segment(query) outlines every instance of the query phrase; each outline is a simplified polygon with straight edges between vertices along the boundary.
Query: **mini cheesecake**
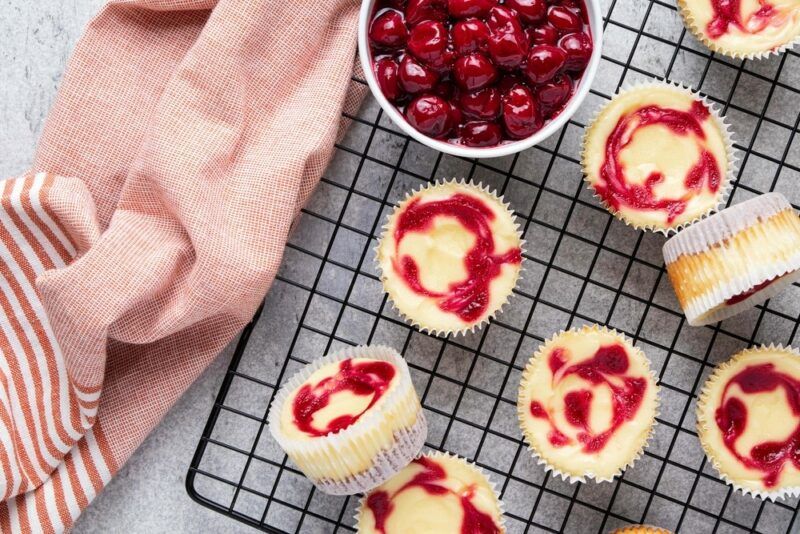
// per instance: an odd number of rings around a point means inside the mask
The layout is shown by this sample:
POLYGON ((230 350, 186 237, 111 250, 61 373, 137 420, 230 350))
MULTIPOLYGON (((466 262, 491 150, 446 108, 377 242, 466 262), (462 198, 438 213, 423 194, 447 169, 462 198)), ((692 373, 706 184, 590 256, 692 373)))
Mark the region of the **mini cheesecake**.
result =
POLYGON ((501 534, 505 532, 502 517, 502 507, 492 484, 479 469, 458 457, 440 453, 433 453, 420 456, 389 480, 363 498, 356 516, 358 534, 501 534))
POLYGON ((709 460, 727 482, 743 492, 767 498, 774 498, 800 495, 800 355, 795 349, 772 346, 743 350, 717 368, 704 385, 697 407, 697 419, 699 438, 709 460))
POLYGON ((386 347, 356 347, 326 356, 301 369, 277 394, 269 413, 269 427, 273 436, 289 457, 320 490, 332 494, 352 494, 366 491, 380 484, 408 463, 421 450, 427 431, 427 425, 405 361, 398 353, 386 347))
POLYGON ((424 188, 408 196, 390 216, 377 248, 377 260, 384 288, 398 311, 422 330, 442 334, 467 332, 482 324, 499 311, 511 294, 520 275, 522 256, 520 231, 513 215, 498 197, 479 186, 455 182, 444 182, 424 188))
POLYGON ((562 332, 543 344, 528 364, 522 376, 517 405, 519 420, 524 436, 534 454, 547 469, 571 481, 591 478, 601 482, 610 480, 638 458, 645 447, 651 434, 658 408, 658 389, 646 356, 623 336, 611 330, 594 325, 562 332))
POLYGON ((734 162, 727 126, 709 105, 687 89, 665 83, 652 83, 635 86, 618 94, 599 113, 588 128, 584 140, 582 162, 586 181, 604 206, 615 215, 633 227, 666 232, 673 231, 712 212, 721 202, 727 190, 729 174, 734 162))
POLYGON ((679 7, 687 26, 694 35, 711 49, 722 54, 738 58, 750 58, 762 56, 772 52, 777 52, 793 44, 800 36, 800 0, 744 0, 733 2, 723 2, 719 0, 678 0, 679 7))
POLYGON ((689 324, 695 326, 709 324, 729 318, 766 300, 800 278, 800 220, 789 202, 780 193, 768 193, 733 206, 687 228, 666 242, 663 251, 668 275, 689 324))

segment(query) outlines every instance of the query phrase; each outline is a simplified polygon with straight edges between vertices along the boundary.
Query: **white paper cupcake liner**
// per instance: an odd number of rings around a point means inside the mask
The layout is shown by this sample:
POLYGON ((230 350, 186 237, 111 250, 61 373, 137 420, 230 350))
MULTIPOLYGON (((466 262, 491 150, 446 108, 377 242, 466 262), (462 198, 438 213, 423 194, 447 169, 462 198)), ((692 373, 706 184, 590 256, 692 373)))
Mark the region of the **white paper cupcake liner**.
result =
POLYGON ((433 183, 427 183, 408 193, 387 218, 387 222, 382 228, 382 232, 375 248, 375 263, 380 275, 384 290, 388 295, 393 309, 408 323, 422 332, 437 336, 444 337, 452 334, 456 336, 474 332, 478 330, 503 311, 513 293, 513 290, 507 295, 497 308, 480 321, 471 325, 460 328, 452 328, 446 329, 433 327, 409 313, 404 312, 396 305, 395 296, 387 288, 386 281, 390 275, 385 272, 381 263, 381 245, 391 227, 391 222, 415 196, 425 191, 444 185, 458 185, 489 196, 505 208, 506 212, 514 224, 519 241, 519 247, 521 251, 522 261, 513 281, 513 287, 517 286, 525 269, 524 247, 525 243, 517 219, 508 203, 494 191, 486 187, 482 183, 474 184, 468 183, 463 180, 450 179, 452 180, 440 180, 433 183))
MULTIPOLYGON (((444 451, 434 451, 417 455, 413 459, 421 457, 427 457, 433 459, 446 458, 458 461, 461 464, 474 471, 485 479, 493 494, 499 510, 499 530, 500 534, 506 533, 505 518, 505 507, 503 502, 497 489, 497 485, 485 471, 477 465, 457 455, 444 451)), ((360 498, 354 517, 356 526, 359 524, 365 505, 368 494, 360 498)))
POLYGON ((736 177, 738 161, 730 126, 721 114, 720 109, 705 96, 680 83, 654 81, 637 82, 623 86, 615 96, 597 110, 588 124, 582 141, 581 164, 585 182, 592 192, 595 199, 613 216, 636 230, 652 231, 669 236, 717 211, 727 198, 730 192, 732 180, 736 177), (688 221, 667 227, 651 224, 638 224, 629 220, 621 213, 599 196, 589 178, 590 174, 587 164, 587 142, 595 126, 606 108, 615 100, 629 93, 652 88, 664 88, 667 87, 683 93, 703 103, 710 112, 710 116, 719 130, 725 144, 727 165, 725 174, 722 179, 715 203, 707 211, 688 221))
POLYGON ((394 443, 389 449, 381 451, 374 459, 374 463, 372 467, 348 479, 342 480, 325 480, 313 481, 316 487, 325 493, 332 495, 351 495, 367 492, 382 484, 410 463, 417 455, 424 445, 428 430, 427 423, 424 413, 420 412, 417 420, 411 428, 401 430, 394 434, 394 443))
POLYGON ((268 417, 269 430, 283 450, 301 469, 304 462, 315 464, 318 474, 303 472, 321 491, 334 494, 352 494, 368 490, 384 481, 405 465, 417 454, 424 444, 427 432, 427 424, 405 360, 393 349, 383 346, 350 347, 318 359, 306 365, 287 381, 274 397, 268 417), (382 399, 350 426, 322 437, 306 440, 293 439, 285 434, 281 427, 281 413, 287 398, 321 367, 351 358, 366 358, 391 362, 397 370, 397 383, 387 391, 382 399), (380 426, 408 408, 406 404, 409 398, 413 398, 416 404, 416 419, 410 427, 394 429, 393 439, 387 447, 385 429, 380 426), (357 469, 354 464, 363 464, 365 459, 370 466, 365 469, 357 469), (347 473, 347 476, 324 476, 325 470, 329 473, 347 473), (357 457, 351 456, 355 450, 357 457))
MULTIPOLYGON (((800 278, 800 236, 799 232, 796 253, 782 260, 764 264, 754 261, 746 272, 737 276, 732 275, 726 280, 722 278, 716 286, 684 303, 684 312, 690 325, 697 326, 714 323, 729 318, 769 299, 800 278), (749 297, 732 305, 723 305, 727 300, 777 277, 782 277, 749 297)), ((667 241, 662 249, 667 269, 681 257, 701 254, 717 246, 724 246, 725 242, 741 232, 757 225, 784 211, 793 209, 790 203, 779 193, 767 193, 726 209, 686 229, 667 241)), ((724 273, 727 266, 719 262, 712 262, 715 271, 724 273)), ((772 235, 764 235, 760 242, 767 244, 772 243, 772 235)), ((742 261, 752 260, 749 256, 741 256, 742 261)))
POLYGON ((769 351, 785 352, 788 356, 800 358, 800 351, 790 346, 770 344, 768 347, 764 345, 743 350, 735 354, 727 361, 717 366, 704 384, 698 399, 696 413, 698 438, 706 456, 723 481, 732 486, 734 490, 755 498, 760 498, 773 501, 780 499, 796 497, 800 496, 800 486, 783 488, 779 490, 770 491, 751 488, 738 484, 735 480, 727 476, 721 469, 720 463, 715 450, 706 442, 705 437, 708 433, 711 422, 707 421, 703 415, 710 402, 711 388, 715 382, 721 378, 722 372, 728 369, 741 359, 750 354, 769 351))
POLYGON ((794 38, 783 44, 766 50, 746 52, 731 50, 721 46, 707 36, 705 32, 700 29, 690 9, 689 9, 687 0, 677 0, 677 6, 686 27, 690 33, 712 51, 719 54, 735 59, 746 60, 758 60, 768 58, 774 55, 778 55, 791 48, 800 41, 800 34, 794 38))
POLYGON ((562 329, 550 338, 544 341, 529 361, 522 375, 518 394, 517 409, 518 421, 525 441, 531 454, 543 468, 554 476, 566 481, 571 484, 578 482, 585 483, 588 479, 598 483, 611 481, 636 463, 641 457, 649 445, 654 433, 657 422, 656 418, 660 415, 660 387, 654 371, 649 368, 649 360, 641 349, 637 347, 623 334, 614 329, 595 324, 573 329, 567 331, 562 329), (524 393, 528 386, 528 376, 532 371, 537 360, 543 358, 555 342, 563 333, 572 332, 597 332, 608 333, 617 337, 624 342, 625 346, 643 358, 648 364, 648 372, 655 388, 654 407, 654 414, 647 434, 640 448, 610 476, 601 476, 591 472, 578 473, 570 470, 566 467, 553 465, 536 447, 525 430, 526 415, 528 408, 520 403, 524 393))

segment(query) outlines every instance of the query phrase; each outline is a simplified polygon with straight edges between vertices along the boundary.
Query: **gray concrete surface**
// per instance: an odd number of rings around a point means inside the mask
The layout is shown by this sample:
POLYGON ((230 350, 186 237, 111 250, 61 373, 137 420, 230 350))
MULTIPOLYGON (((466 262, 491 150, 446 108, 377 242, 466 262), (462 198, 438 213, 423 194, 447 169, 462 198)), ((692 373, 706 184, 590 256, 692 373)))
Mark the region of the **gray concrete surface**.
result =
MULTIPOLYGON (((343 208, 344 189, 326 183, 308 205, 312 212, 367 231, 386 209, 368 198, 376 196, 396 201, 423 176, 468 176, 494 186, 509 182, 505 192, 514 209, 531 221, 526 226, 529 257, 520 292, 495 324, 450 346, 398 324, 396 314, 383 301, 379 284, 364 274, 374 274, 369 251, 362 266, 357 261, 371 241, 344 229, 333 239, 332 225, 312 216, 304 217, 290 242, 320 254, 332 243, 330 256, 339 266, 290 249, 282 269, 283 276, 299 285, 311 286, 319 268, 324 271, 314 295, 284 282, 275 285, 239 370, 267 382, 276 381, 299 319, 309 328, 332 333, 351 342, 409 343, 406 357, 414 366, 414 379, 429 413, 429 443, 478 460, 501 485, 507 510, 542 525, 577 533, 596 529, 599 508, 672 528, 680 522, 682 533, 710 533, 715 523, 697 509, 721 511, 728 492, 706 464, 694 490, 695 474, 681 467, 700 469, 704 458, 695 438, 685 431, 693 426, 692 399, 679 390, 695 391, 711 368, 743 345, 742 339, 797 344, 800 337, 789 318, 800 314, 800 290, 796 286, 772 301, 762 320, 756 310, 724 323, 718 332, 681 325, 675 298, 665 278, 657 278, 662 236, 646 234, 637 245, 638 234, 592 206, 592 199, 581 187, 577 158, 581 131, 573 125, 566 129, 553 159, 558 135, 518 157, 487 161, 480 166, 444 156, 435 169, 436 153, 382 130, 371 137, 371 127, 355 124, 343 144, 401 169, 392 177, 392 168, 368 161, 359 171, 357 156, 340 150, 325 177, 356 190, 350 204, 343 208), (635 334, 666 387, 662 391, 662 419, 675 427, 660 424, 649 450, 655 455, 668 455, 674 463, 666 464, 647 455, 624 475, 625 483, 573 486, 551 479, 524 453, 510 465, 520 442, 512 405, 520 368, 541 339, 559 329, 592 320, 635 334), (344 297, 355 272, 359 271, 350 300, 377 316, 339 305, 334 299, 344 297), (580 303, 576 290, 595 252, 598 258, 580 303), (482 449, 475 448, 487 423, 493 430, 482 449), (577 308, 581 317, 570 317, 550 304, 577 308), (578 502, 564 520, 567 499, 577 491, 578 502), (498 410, 489 422, 485 407, 498 398, 498 410), (646 507, 648 496, 647 487, 673 499, 657 497, 646 507), (638 258, 623 280, 628 254, 638 258), (610 226, 600 251, 595 245, 606 225, 610 226), (546 486, 548 492, 520 483, 522 479, 546 486), (448 431, 446 412, 460 418, 448 431), (564 226, 569 234, 560 241, 554 227, 564 226), (695 506, 680 519, 682 509, 675 501, 695 506), (640 300, 652 298, 658 307, 646 307, 640 300), (545 181, 543 173, 552 158, 553 168, 545 181), (580 189, 580 204, 567 200, 580 189), (538 510, 533 513, 533 502, 541 495, 538 510), (514 349, 524 328, 519 352, 514 349), (511 367, 507 381, 498 380, 511 367)), ((231 353, 230 347, 186 394, 74 526, 77 533, 243 532, 253 530, 193 503, 184 492, 184 475, 231 353)), ((0 0, 0 177, 25 170, 72 45, 101 0, 40 1, 0 0)), ((604 60, 594 86, 601 93, 612 94, 623 77, 628 82, 645 78, 635 67, 694 84, 714 96, 725 99, 737 74, 737 63, 714 62, 701 82, 707 59, 682 49, 671 63, 672 43, 681 37, 682 25, 674 12, 657 3, 646 20, 643 0, 617 0, 606 36, 606 55, 635 66, 628 70, 604 60), (642 26, 661 40, 643 37, 632 52, 633 33, 625 28, 642 26)), ((773 183, 798 205, 797 168, 800 163, 800 147, 786 127, 753 118, 766 105, 763 74, 797 87, 798 55, 747 65, 728 115, 741 148, 755 148, 739 177, 742 184, 762 191, 773 183), (788 166, 774 163, 786 148, 788 166)), ((723 509, 725 517, 769 534, 786 532, 792 517, 785 509, 734 494, 723 509)), ((266 433, 254 444, 257 425, 244 417, 221 416, 214 437, 280 463, 282 456, 266 433)), ((350 517, 355 501, 310 495, 308 481, 288 474, 275 489, 278 499, 303 505, 308 498, 313 511, 328 517, 350 517)), ((225 404, 261 417, 271 390, 237 379, 225 404)), ((237 480, 242 472, 242 457, 210 446, 201 467, 217 475, 237 480)), ((776 90, 766 116, 793 125, 800 107, 793 91, 776 90)), ((326 349, 326 338, 305 328, 291 355, 300 360, 311 360, 326 349)), ((270 493, 276 470, 265 462, 253 462, 244 479, 250 488, 270 493)), ((198 480, 197 491, 219 502, 230 502, 232 492, 225 485, 198 480)), ((244 491, 235 504, 236 511, 259 518, 265 502, 244 491)), ((271 523, 291 527, 299 518, 290 508, 276 506, 266 516, 271 523)), ((604 98, 592 94, 575 118, 584 123, 604 98)), ((330 526, 308 518, 302 532, 330 532, 330 526)), ((368 100, 360 116, 374 121, 378 106, 368 100)), ((703 48, 688 35, 681 42, 689 51, 703 48)), ((738 202, 755 194, 741 187, 732 200, 738 202)), ((525 524, 509 519, 509 532, 522 532, 525 524)), ((723 522, 718 532, 746 532, 723 522)), ((605 529, 621 524, 613 518, 605 529)), ((601 0, 607 10, 612 0, 601 0)))

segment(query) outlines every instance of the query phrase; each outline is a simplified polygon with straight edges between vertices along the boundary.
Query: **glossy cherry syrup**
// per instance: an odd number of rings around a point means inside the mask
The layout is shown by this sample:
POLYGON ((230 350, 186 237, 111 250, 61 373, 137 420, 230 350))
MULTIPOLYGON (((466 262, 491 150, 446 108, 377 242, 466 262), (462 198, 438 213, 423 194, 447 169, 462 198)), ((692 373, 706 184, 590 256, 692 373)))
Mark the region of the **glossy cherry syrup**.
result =
POLYGON ((399 215, 394 233, 396 254, 393 267, 396 272, 415 293, 440 300, 437 305, 444 311, 456 314, 463 320, 470 323, 478 320, 484 315, 490 299, 489 287, 492 280, 501 274, 502 264, 520 264, 522 251, 517 247, 499 255, 494 253, 495 244, 490 225, 495 213, 480 199, 469 195, 458 193, 447 199, 422 203, 420 198, 412 200, 399 215), (417 263, 411 256, 400 256, 398 252, 403 239, 409 232, 424 232, 432 227, 434 219, 439 216, 454 217, 466 230, 474 235, 476 241, 463 260, 468 275, 464 280, 452 284, 447 292, 436 292, 426 289, 421 282, 417 263))
MULTIPOLYGON (((554 387, 567 376, 576 375, 593 386, 588 389, 572 390, 564 396, 564 416, 568 423, 579 430, 577 436, 585 453, 594 453, 603 450, 612 436, 624 423, 633 419, 640 408, 647 386, 646 380, 641 377, 626 376, 629 366, 629 361, 626 349, 622 345, 614 344, 599 348, 592 358, 568 367, 564 349, 556 348, 549 354, 548 361, 554 387), (612 414, 610 426, 601 432, 595 434, 589 425, 593 396, 593 389, 598 386, 605 386, 611 390, 612 414)), ((530 405, 530 413, 534 417, 548 420, 551 427, 548 437, 551 444, 556 447, 571 444, 571 440, 558 428, 543 405, 537 401, 532 401, 530 405)))
MULTIPOLYGON (((406 490, 417 487, 422 489, 432 497, 449 495, 454 492, 439 484, 448 478, 445 469, 433 459, 425 457, 421 457, 412 461, 412 464, 422 466, 423 470, 417 474, 407 483, 395 492, 393 496, 382 490, 375 491, 367 497, 366 506, 374 514, 376 530, 383 534, 391 534, 386 531, 386 521, 394 509, 391 499, 406 490)), ((496 534, 500 532, 493 518, 489 515, 477 509, 472 501, 475 491, 475 487, 469 487, 464 492, 457 494, 463 514, 462 524, 460 530, 461 534, 496 534)))
POLYGON ((768 25, 777 12, 772 4, 765 0, 759 0, 760 8, 745 20, 742 14, 740 0, 711 0, 711 6, 713 10, 713 15, 706 28, 708 35, 713 39, 717 39, 729 32, 731 27, 735 28, 744 33, 758 33, 768 25))
POLYGON ((293 402, 293 417, 297 428, 309 435, 317 437, 328 435, 348 427, 354 423, 381 398, 388 388, 395 374, 395 368, 391 363, 382 361, 354 362, 350 359, 341 361, 337 374, 324 379, 315 385, 305 384, 300 388, 293 402), (332 420, 323 428, 314 427, 313 418, 316 413, 329 405, 332 395, 345 390, 360 396, 371 396, 369 404, 362 412, 354 414, 345 414, 332 420))
POLYGON ((678 136, 694 136, 700 144, 706 137, 701 124, 710 117, 710 112, 703 102, 696 101, 689 112, 660 107, 655 105, 643 107, 629 114, 622 116, 606 141, 605 159, 600 171, 601 181, 594 186, 597 193, 607 204, 618 210, 621 205, 642 210, 652 210, 665 212, 670 223, 684 211, 690 196, 706 187, 712 192, 718 192, 722 179, 715 156, 699 145, 701 149, 699 158, 690 169, 684 179, 686 194, 676 198, 657 198, 653 191, 654 187, 665 179, 664 175, 657 171, 652 172, 641 185, 626 180, 624 167, 620 159, 620 154, 632 141, 638 129, 654 125, 665 126, 678 136))
POLYGON ((748 468, 759 470, 763 473, 763 482, 766 487, 774 487, 778 482, 785 463, 792 462, 796 468, 800 470, 800 423, 795 428, 786 440, 778 442, 764 442, 752 447, 748 454, 740 454, 735 447, 736 441, 746 430, 748 422, 748 413, 747 406, 740 398, 730 395, 730 389, 735 383, 746 395, 772 391, 783 387, 791 412, 796 416, 800 416, 800 380, 777 370, 773 364, 767 363, 747 367, 730 379, 724 389, 720 407, 716 410, 715 417, 716 423, 722 434, 724 444, 737 459, 748 468))
POLYGON ((369 32, 370 49, 377 81, 385 97, 394 104, 412 126, 427 136, 472 147, 490 147, 529 137, 561 113, 581 78, 591 57, 593 46, 585 0, 377 0, 369 32), (439 101, 425 109, 435 114, 434 118, 420 115, 419 104, 431 97, 441 98, 451 110, 443 109, 439 101), (480 102, 488 105, 478 109, 480 102))

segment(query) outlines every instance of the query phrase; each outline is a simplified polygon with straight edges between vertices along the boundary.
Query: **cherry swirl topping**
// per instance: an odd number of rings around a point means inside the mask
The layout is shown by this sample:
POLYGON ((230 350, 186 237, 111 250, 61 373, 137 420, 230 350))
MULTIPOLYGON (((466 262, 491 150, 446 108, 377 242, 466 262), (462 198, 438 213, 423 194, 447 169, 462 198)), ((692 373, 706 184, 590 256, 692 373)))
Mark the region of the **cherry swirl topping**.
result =
POLYGON ((463 516, 460 530, 461 534, 499 534, 500 530, 494 518, 490 515, 478 510, 472 502, 477 487, 473 484, 462 491, 457 493, 441 484, 448 479, 445 468, 433 459, 423 456, 411 462, 424 468, 392 495, 382 490, 376 490, 367 497, 366 506, 372 513, 374 517, 376 530, 383 534, 389 534, 386 529, 387 520, 395 510, 394 500, 399 494, 412 488, 421 488, 432 498, 450 495, 458 497, 463 516))
POLYGON ((340 361, 338 373, 325 378, 314 385, 304 384, 299 388, 292 405, 294 422, 297 428, 310 436, 319 437, 340 431, 352 425, 378 401, 388 389, 396 372, 394 365, 384 361, 369 361, 355 362, 351 359, 340 361), (315 425, 314 420, 315 414, 329 405, 333 394, 348 391, 359 396, 371 396, 368 405, 358 413, 342 415, 331 420, 322 429, 315 425))
POLYGON ((762 471, 764 484, 767 488, 777 486, 784 464, 791 463, 800 470, 800 423, 796 425, 787 439, 782 441, 766 441, 752 447, 748 454, 741 454, 736 448, 736 442, 746 429, 748 422, 748 407, 739 397, 730 395, 730 388, 736 384, 746 395, 774 391, 782 387, 791 412, 796 416, 800 416, 800 380, 777 370, 772 363, 747 366, 730 379, 724 388, 720 404, 715 413, 715 421, 722 434, 723 443, 733 456, 747 468, 762 471))
POLYGON ((721 184, 721 177, 718 162, 712 153, 705 148, 706 135, 701 124, 710 117, 710 112, 702 102, 696 100, 688 112, 652 105, 648 105, 621 117, 606 141, 605 159, 600 170, 600 180, 594 186, 597 193, 605 202, 616 210, 623 206, 636 209, 662 211, 666 213, 668 222, 672 223, 685 209, 689 200, 705 187, 713 193, 717 192, 721 184), (644 184, 629 183, 626 178, 624 166, 620 158, 621 152, 630 145, 639 129, 655 125, 663 125, 677 136, 694 136, 700 151, 699 159, 690 169, 684 179, 685 192, 681 196, 674 198, 658 198, 654 193, 653 188, 664 180, 664 175, 658 171, 653 171, 645 180, 644 184))
POLYGON ((415 293, 438 300, 438 306, 443 311, 455 314, 465 322, 472 323, 484 316, 490 300, 490 282, 501 274, 503 264, 521 264, 521 250, 517 246, 502 254, 494 254, 495 245, 491 227, 495 214, 481 199, 462 193, 457 193, 446 199, 422 203, 419 198, 411 200, 399 216, 394 233, 396 254, 393 263, 394 270, 415 293), (469 232, 475 236, 475 244, 466 254, 463 261, 468 274, 464 280, 451 284, 447 292, 430 291, 421 283, 418 264, 410 255, 399 255, 400 245, 405 236, 413 232, 425 232, 431 229, 434 219, 441 216, 454 218, 469 232))
POLYGON ((760 8, 748 16, 744 16, 741 9, 740 0, 711 0, 711 6, 713 10, 713 16, 706 28, 707 35, 713 39, 718 39, 729 32, 732 26, 743 33, 756 34, 762 31, 775 19, 779 12, 768 0, 759 0, 760 8))
MULTIPOLYGON (((647 386, 646 378, 628 376, 629 360, 626 348, 618 343, 600 347, 590 359, 568 366, 564 348, 556 348, 551 352, 548 361, 552 376, 553 389, 568 376, 577 375, 592 386, 588 388, 570 391, 564 397, 564 417, 569 424, 578 430, 577 439, 583 446, 583 453, 596 453, 604 449, 610 439, 621 426, 635 417, 641 405, 647 386), (611 426, 600 432, 594 432, 589 423, 592 402, 594 395, 593 390, 598 387, 610 388, 612 404, 611 426)), ((573 442, 556 424, 545 407, 541 402, 535 400, 530 403, 530 412, 533 417, 545 419, 549 422, 551 429, 547 438, 554 447, 563 447, 573 442)))

